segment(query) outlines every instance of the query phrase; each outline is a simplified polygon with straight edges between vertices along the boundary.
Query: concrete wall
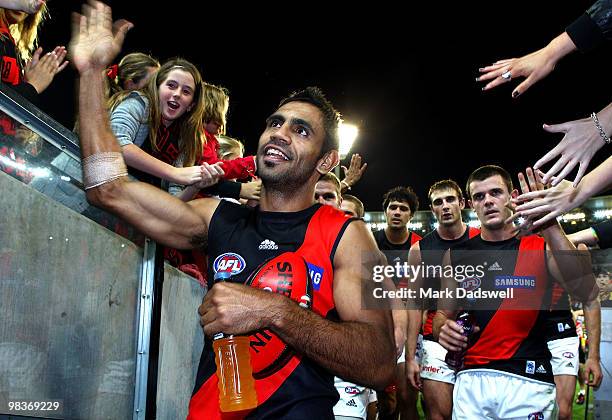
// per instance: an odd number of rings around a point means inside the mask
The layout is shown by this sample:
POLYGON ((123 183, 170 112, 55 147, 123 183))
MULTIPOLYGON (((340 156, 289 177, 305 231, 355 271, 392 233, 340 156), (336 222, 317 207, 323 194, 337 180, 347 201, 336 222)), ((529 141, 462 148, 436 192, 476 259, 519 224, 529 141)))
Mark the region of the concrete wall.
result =
POLYGON ((157 397, 157 419, 182 419, 186 418, 189 402, 193 389, 200 356, 204 342, 204 338, 197 311, 206 290, 194 279, 165 263, 161 323, 157 397))
MULTIPOLYGON (((4 415, 8 400, 21 399, 33 400, 60 399, 64 404, 64 417, 79 419, 131 419, 134 395, 136 316, 142 249, 10 177, 0 171, 0 212, 3 216, 0 225, 0 410, 4 415)), ((50 411, 45 416, 54 417, 50 411)))

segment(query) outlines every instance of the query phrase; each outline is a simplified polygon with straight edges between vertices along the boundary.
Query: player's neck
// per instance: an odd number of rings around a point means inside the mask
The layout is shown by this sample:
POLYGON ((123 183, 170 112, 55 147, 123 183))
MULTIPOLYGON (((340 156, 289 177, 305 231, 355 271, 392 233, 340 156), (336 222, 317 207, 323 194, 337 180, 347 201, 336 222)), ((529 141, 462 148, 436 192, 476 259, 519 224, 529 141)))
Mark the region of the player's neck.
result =
POLYGON ((467 228, 466 224, 462 222, 459 223, 455 223, 449 226, 439 224, 437 231, 440 237, 445 240, 453 240, 458 239, 463 236, 467 228))
POLYGON ((500 229, 490 229, 484 226, 481 227, 481 239, 492 242, 504 241, 513 237, 517 235, 515 234, 513 225, 504 225, 504 227, 500 229))
POLYGON ((299 189, 291 191, 285 191, 272 188, 266 188, 262 184, 260 204, 259 202, 260 210, 272 212, 295 212, 303 210, 310 207, 314 204, 314 185, 307 192, 303 187, 299 189))
POLYGON ((387 227, 385 230, 385 234, 389 242, 393 244, 402 244, 407 241, 409 236, 409 232, 406 226, 400 228, 393 228, 387 227))

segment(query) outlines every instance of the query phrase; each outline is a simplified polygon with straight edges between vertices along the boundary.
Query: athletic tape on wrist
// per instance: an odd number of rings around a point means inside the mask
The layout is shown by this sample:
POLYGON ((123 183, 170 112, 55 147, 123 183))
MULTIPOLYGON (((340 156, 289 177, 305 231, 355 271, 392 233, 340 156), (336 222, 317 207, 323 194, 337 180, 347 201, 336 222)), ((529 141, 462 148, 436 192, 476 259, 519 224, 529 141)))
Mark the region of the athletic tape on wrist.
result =
POLYGON ((118 152, 103 152, 96 153, 85 158, 82 160, 84 183, 84 189, 87 190, 113 181, 128 174, 127 168, 123 160, 122 153, 118 152))

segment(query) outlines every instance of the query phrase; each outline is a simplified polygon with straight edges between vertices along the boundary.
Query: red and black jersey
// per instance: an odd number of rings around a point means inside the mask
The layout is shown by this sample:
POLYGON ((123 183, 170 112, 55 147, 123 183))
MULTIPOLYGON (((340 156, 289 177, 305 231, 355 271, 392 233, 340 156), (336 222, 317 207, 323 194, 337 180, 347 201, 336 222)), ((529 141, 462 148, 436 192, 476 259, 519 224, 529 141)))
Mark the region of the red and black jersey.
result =
POLYGON ((576 337, 577 334, 570 306, 570 299, 568 293, 557 282, 553 285, 550 309, 546 315, 546 340, 549 341, 571 337, 576 337))
MULTIPOLYGON (((157 149, 154 149, 151 143, 150 136, 147 137, 141 146, 142 150, 156 158, 172 166, 180 155, 180 145, 179 143, 180 131, 177 124, 171 124, 168 128, 162 124, 158 130, 157 143, 157 149)), ((159 187, 162 181, 157 177, 131 167, 129 167, 129 173, 141 181, 146 182, 159 187)))
MULTIPOLYGON (((2 83, 10 86, 30 102, 36 102, 38 94, 33 86, 23 81, 22 69, 21 62, 19 61, 15 42, 6 23, 0 19, 0 79, 2 83)), ((16 123, 12 118, 5 114, 0 112, 0 134, 15 136, 16 123)))
MULTIPOLYGON (((409 250, 411 246, 422 238, 422 237, 414 232, 410 231, 407 240, 401 244, 395 244, 390 242, 387 237, 384 229, 374 232, 374 237, 380 251, 382 251, 386 258, 389 265, 393 265, 397 263, 403 263, 408 261, 409 250)), ((395 285, 401 288, 407 286, 407 277, 399 277, 401 278, 391 277, 395 284, 395 285)))
MULTIPOLYGON (((333 295, 333 260, 338 243, 349 223, 354 220, 331 206, 315 205, 302 211, 289 213, 265 212, 225 201, 221 201, 211 220, 208 237, 209 267, 208 278, 213 279, 216 272, 231 270, 231 281, 244 283, 252 271, 271 258, 288 251, 296 253, 304 258, 308 266, 313 286, 312 310, 324 318, 338 320, 333 295)), ((338 399, 333 380, 333 375, 302 355, 295 353, 279 370, 267 377, 255 381, 259 405, 247 418, 333 418, 333 407, 338 399)), ((193 395, 190 403, 188 420, 202 419, 211 420, 220 418, 215 360, 211 340, 206 340, 199 367, 193 395)), ((258 344, 251 341, 251 350, 258 344)))
MULTIPOLYGON (((437 266, 442 265, 444 255, 448 249, 452 249, 457 245, 466 241, 480 234, 480 230, 472 227, 467 227, 463 235, 459 238, 451 240, 443 239, 436 229, 418 241, 421 254, 421 259, 425 266, 437 266)), ((422 328, 423 339, 429 340, 433 340, 433 319, 435 315, 436 302, 429 302, 426 321, 422 328)), ((432 288, 436 290, 440 290, 440 278, 434 277, 427 277, 423 287, 432 288)))
POLYGON ((14 86, 22 83, 22 68, 18 58, 15 42, 8 27, 0 18, 0 44, 1 64, 2 68, 1 71, 1 77, 2 83, 8 84, 14 86))
POLYGON ((494 290, 509 281, 520 282, 521 286, 513 289, 514 297, 494 300, 489 304, 497 305, 495 309, 483 310, 481 302, 467 299, 462 302, 463 308, 472 311, 480 331, 472 337, 464 359, 465 369, 493 369, 548 383, 554 383, 550 361, 551 356, 546 345, 545 334, 545 324, 550 302, 551 288, 545 256, 545 241, 537 235, 528 236, 521 239, 512 238, 502 241, 486 241, 479 235, 454 247, 450 254, 453 266, 461 265, 484 266, 484 277, 469 279, 469 283, 473 289, 494 290), (532 309, 525 309, 526 301, 531 302, 532 309))
POLYGON ((395 244, 390 242, 387 237, 384 229, 373 232, 379 250, 384 251, 400 251, 404 250, 408 251, 413 244, 422 239, 421 236, 414 232, 410 231, 407 239, 404 243, 400 244, 395 244))

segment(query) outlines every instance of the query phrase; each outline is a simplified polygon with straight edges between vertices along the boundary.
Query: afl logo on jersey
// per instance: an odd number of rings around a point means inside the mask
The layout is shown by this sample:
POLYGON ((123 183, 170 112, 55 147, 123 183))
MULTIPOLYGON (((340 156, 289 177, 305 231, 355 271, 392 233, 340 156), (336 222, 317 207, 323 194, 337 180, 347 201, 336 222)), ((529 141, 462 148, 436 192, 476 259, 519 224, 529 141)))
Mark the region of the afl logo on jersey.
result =
POLYGON ((346 394, 352 395, 356 395, 360 393, 359 389, 353 386, 346 386, 344 390, 346 394))
POLYGON ((466 290, 467 291, 474 291, 480 288, 481 282, 480 278, 475 277, 464 280, 460 283, 460 287, 466 290))
POLYGON ((225 253, 218 256, 214 261, 213 265, 213 269, 215 273, 224 272, 228 272, 233 276, 237 275, 243 271, 246 267, 246 263, 244 259, 239 254, 233 253, 225 253))

